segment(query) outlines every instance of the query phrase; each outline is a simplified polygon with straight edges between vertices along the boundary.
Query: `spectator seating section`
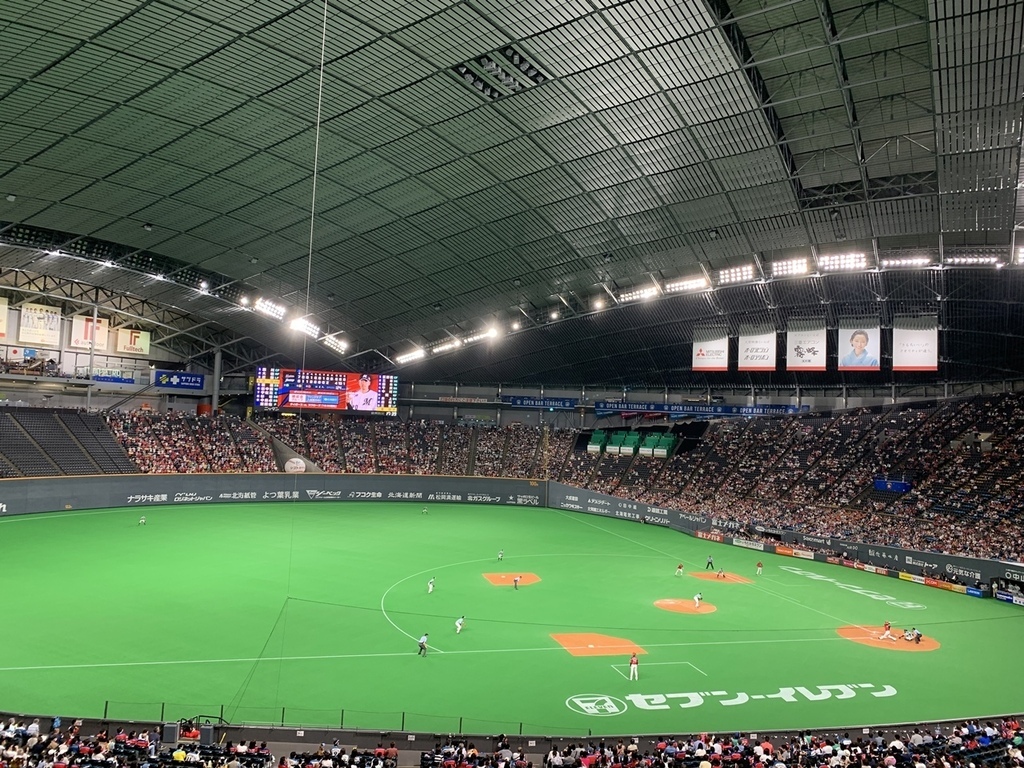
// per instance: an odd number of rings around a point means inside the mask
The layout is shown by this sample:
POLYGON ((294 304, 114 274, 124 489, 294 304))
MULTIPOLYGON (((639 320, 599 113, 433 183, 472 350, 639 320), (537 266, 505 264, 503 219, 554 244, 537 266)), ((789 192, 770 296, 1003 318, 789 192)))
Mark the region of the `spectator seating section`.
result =
POLYGON ((24 476, 57 476, 62 474, 57 464, 48 457, 15 418, 8 412, 0 413, 0 454, 24 476))
POLYGON ((55 415, 96 464, 104 474, 121 474, 138 473, 139 469, 130 460, 121 445, 116 441, 102 418, 98 415, 77 411, 57 411, 55 415))
POLYGON ((38 445, 63 474, 74 475, 100 474, 100 468, 89 456, 52 410, 46 409, 24 408, 10 411, 10 415, 38 445))
MULTIPOLYGON (((260 426, 328 471, 443 474, 549 478, 647 503, 702 514, 726 528, 785 528, 817 536, 1014 561, 1024 560, 1024 547, 1018 534, 1024 518, 1024 394, 1010 393, 891 407, 860 408, 831 415, 811 414, 679 424, 667 429, 577 431, 515 424, 501 427, 448 425, 429 421, 389 422, 260 416, 260 426), (912 477, 913 489, 905 493, 874 491, 875 476, 912 477), (618 447, 618 452, 591 452, 592 445, 618 447)), ((178 414, 124 413, 108 415, 109 427, 124 451, 113 450, 92 415, 40 410, 31 414, 0 412, 0 476, 51 475, 89 471, 132 471, 132 462, 145 472, 259 472, 275 470, 269 443, 261 432, 233 417, 212 418, 178 414)))

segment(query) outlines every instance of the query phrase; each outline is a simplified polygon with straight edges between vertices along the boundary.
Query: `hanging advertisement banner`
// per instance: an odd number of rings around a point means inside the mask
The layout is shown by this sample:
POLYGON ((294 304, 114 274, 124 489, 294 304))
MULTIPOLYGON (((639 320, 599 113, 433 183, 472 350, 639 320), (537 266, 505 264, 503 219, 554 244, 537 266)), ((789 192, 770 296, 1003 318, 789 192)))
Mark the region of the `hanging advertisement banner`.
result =
POLYGON ((839 357, 838 370, 843 371, 880 371, 880 330, 877 319, 873 321, 873 326, 857 320, 846 319, 840 321, 839 336, 839 357))
POLYGON ((55 348, 60 346, 61 311, 57 308, 31 303, 25 303, 20 306, 19 341, 23 344, 32 344, 55 348))
POLYGON ((893 371, 938 371, 938 316, 924 316, 922 317, 895 317, 893 325, 893 371))
POLYGON ((117 342, 117 352, 133 354, 146 355, 150 354, 150 332, 146 331, 127 329, 118 329, 117 342))
POLYGON ((70 347, 87 349, 91 346, 96 351, 106 351, 108 346, 108 338, 109 330, 108 321, 104 318, 97 317, 94 324, 92 316, 77 315, 72 318, 72 326, 71 337, 68 343, 70 347))
POLYGON ((775 331, 771 330, 747 335, 741 332, 739 338, 738 371, 774 371, 776 367, 777 339, 775 331))
POLYGON ((825 325, 822 321, 819 325, 791 325, 786 334, 786 371, 826 371, 827 334, 825 325))
POLYGON ((728 337, 725 330, 707 332, 693 337, 692 366, 693 370, 710 371, 728 371, 728 337))

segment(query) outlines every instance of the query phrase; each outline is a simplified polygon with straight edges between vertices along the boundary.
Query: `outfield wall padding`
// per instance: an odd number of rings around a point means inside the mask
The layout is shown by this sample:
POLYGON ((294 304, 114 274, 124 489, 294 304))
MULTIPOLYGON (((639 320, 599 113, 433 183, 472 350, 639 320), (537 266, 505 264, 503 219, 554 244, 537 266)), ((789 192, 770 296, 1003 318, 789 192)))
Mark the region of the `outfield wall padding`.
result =
MULTIPOLYGON (((243 502, 392 501, 419 503, 458 503, 542 507, 612 517, 668 527, 700 538, 774 553, 777 545, 743 539, 743 525, 690 512, 655 506, 550 481, 495 478, 418 475, 295 474, 139 475, 7 479, 0 482, 0 516, 59 511, 204 503, 243 502)), ((850 561, 904 573, 943 573, 970 584, 999 578, 1024 584, 1024 565, 866 544, 835 538, 822 538, 752 525, 749 533, 769 535, 794 548, 808 547, 807 559, 838 560, 832 553, 845 553, 850 561)))
POLYGON ((547 486, 543 481, 487 478, 401 475, 295 474, 198 474, 194 475, 138 475, 71 477, 7 480, 0 483, 0 515, 14 515, 53 511, 206 503, 257 502, 362 501, 443 502, 547 507, 547 486))

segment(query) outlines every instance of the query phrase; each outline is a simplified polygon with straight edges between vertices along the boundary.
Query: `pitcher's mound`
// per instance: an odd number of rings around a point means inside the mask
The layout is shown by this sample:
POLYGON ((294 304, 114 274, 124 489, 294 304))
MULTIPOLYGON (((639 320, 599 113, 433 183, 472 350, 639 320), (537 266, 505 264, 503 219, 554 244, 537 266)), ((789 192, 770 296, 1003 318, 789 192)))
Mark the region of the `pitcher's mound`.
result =
POLYGON ((573 656, 605 656, 628 655, 634 653, 641 655, 647 652, 643 649, 628 639, 593 633, 566 633, 562 634, 552 634, 551 637, 573 656))
POLYGON ((696 571, 689 574, 689 575, 699 579, 703 579, 713 581, 732 583, 742 583, 747 584, 752 583, 752 580, 734 573, 729 572, 725 572, 724 578, 719 578, 717 572, 707 571, 696 571))
POLYGON ((697 608, 692 599, 661 599, 654 602, 655 606, 663 610, 688 614, 705 614, 714 612, 718 609, 713 605, 705 601, 697 608))
POLYGON ((857 643, 894 651, 909 652, 922 652, 938 650, 941 643, 925 634, 919 643, 904 640, 901 631, 894 630, 895 642, 888 639, 882 640, 878 639, 884 632, 884 627, 864 626, 844 626, 837 629, 837 633, 840 637, 857 643))
POLYGON ((519 586, 522 587, 537 583, 541 581, 540 577, 533 573, 484 573, 483 577, 493 585, 500 586, 514 586, 514 577, 520 576, 519 586))

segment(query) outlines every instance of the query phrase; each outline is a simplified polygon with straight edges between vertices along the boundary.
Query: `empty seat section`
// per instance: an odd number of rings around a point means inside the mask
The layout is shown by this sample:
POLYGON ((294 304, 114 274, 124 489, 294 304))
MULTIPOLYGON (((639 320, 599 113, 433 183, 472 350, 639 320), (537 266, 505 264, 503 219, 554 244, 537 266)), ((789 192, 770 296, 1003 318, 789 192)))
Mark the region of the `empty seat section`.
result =
POLYGON ((71 438, 54 411, 41 409, 11 411, 10 415, 17 421, 46 454, 49 459, 65 474, 72 475, 99 474, 98 467, 81 448, 77 442, 71 438))
POLYGON ((10 413, 2 413, 0 417, 0 452, 23 474, 27 476, 56 476, 61 474, 60 470, 29 438, 10 413))
POLYGON ((80 444, 103 473, 114 474, 139 473, 138 469, 128 456, 120 444, 116 441, 105 422, 99 415, 74 411, 57 411, 56 416, 80 444))

